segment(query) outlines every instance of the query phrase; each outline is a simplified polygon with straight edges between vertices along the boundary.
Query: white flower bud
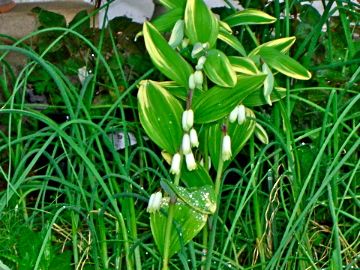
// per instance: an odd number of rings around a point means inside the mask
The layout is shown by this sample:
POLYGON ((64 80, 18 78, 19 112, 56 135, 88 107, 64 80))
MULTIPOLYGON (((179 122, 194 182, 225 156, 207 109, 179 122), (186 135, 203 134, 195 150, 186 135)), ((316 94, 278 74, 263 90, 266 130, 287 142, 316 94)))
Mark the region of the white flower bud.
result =
POLYGON ((184 131, 187 132, 192 128, 194 120, 194 115, 193 110, 189 109, 184 111, 182 117, 182 126, 184 131))
POLYGON ((183 135, 182 144, 182 150, 185 155, 191 153, 191 150, 190 137, 188 133, 186 133, 183 135))
POLYGON ((175 24, 171 33, 171 35, 168 44, 173 48, 174 48, 178 47, 181 43, 183 39, 184 35, 184 20, 178 20, 175 24))
POLYGON ((229 135, 225 135, 223 139, 222 146, 222 160, 225 161, 229 160, 230 159, 232 155, 231 148, 231 140, 229 135))
POLYGON ((202 46, 204 50, 205 50, 209 49, 210 45, 207 41, 206 43, 203 43, 202 46))
POLYGON ((196 70, 201 70, 203 69, 203 65, 204 65, 206 61, 206 57, 205 56, 201 56, 198 60, 196 67, 196 70))
POLYGON ((160 210, 161 206, 162 197, 162 193, 159 191, 160 192, 153 193, 150 197, 147 209, 147 212, 152 213, 153 213, 160 210))
POLYGON ((195 75, 193 74, 192 73, 189 77, 188 85, 189 89, 193 89, 191 90, 195 89, 196 85, 195 80, 195 75))
POLYGON ((188 38, 184 38, 181 44, 182 49, 183 48, 185 48, 189 45, 189 41, 190 42, 188 38))
POLYGON ((185 157, 187 168, 190 171, 195 170, 197 166, 195 160, 193 153, 192 152, 190 153, 185 155, 185 157))
POLYGON ((172 158, 170 172, 172 174, 178 175, 180 172, 181 157, 179 153, 176 153, 172 158))
POLYGON ((191 53, 191 57, 194 58, 195 58, 201 54, 203 50, 203 45, 200 43, 198 42, 194 44, 193 49, 191 53))
POLYGON ((239 106, 236 106, 231 112, 229 116, 229 119, 230 123, 234 123, 238 117, 239 106))
POLYGON ((199 143, 197 133, 195 129, 193 127, 190 131, 190 142, 192 147, 198 147, 199 145, 199 143))
POLYGON ((240 125, 244 123, 246 119, 246 110, 245 106, 241 104, 240 106, 239 104, 238 113, 238 124, 240 124, 240 125))
POLYGON ((194 76, 194 80, 196 87, 201 89, 202 88, 203 80, 203 75, 202 71, 198 70, 196 72, 195 70, 194 76))

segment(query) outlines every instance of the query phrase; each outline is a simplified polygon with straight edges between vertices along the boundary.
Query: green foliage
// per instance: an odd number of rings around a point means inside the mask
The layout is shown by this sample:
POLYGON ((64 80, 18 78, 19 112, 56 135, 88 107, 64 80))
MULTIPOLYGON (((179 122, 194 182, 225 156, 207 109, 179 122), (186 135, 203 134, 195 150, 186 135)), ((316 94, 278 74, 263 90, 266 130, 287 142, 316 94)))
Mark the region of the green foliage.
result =
MULTIPOLYGON (((163 0, 167 12, 146 26, 151 38, 144 41, 156 44, 157 40, 167 53, 158 56, 156 48, 148 55, 138 33, 143 27, 124 18, 114 19, 102 30, 87 27, 90 17, 81 11, 70 24, 63 25, 62 16, 38 10, 44 24, 55 23, 54 28, 45 26, 18 41, 4 36, 7 45, 0 45, 0 269, 125 269, 129 270, 166 269, 344 269, 359 268, 359 218, 358 181, 360 177, 359 146, 359 79, 358 4, 325 2, 325 13, 319 14, 308 2, 242 1, 245 11, 239 12, 232 8, 210 9, 199 8, 207 20, 217 18, 217 36, 213 45, 190 42, 186 31, 185 12, 188 1, 163 0), (29 58, 27 65, 15 70, 5 57, 11 51, 29 58), (219 69, 216 61, 206 61, 211 49, 221 53, 227 61, 225 71, 219 69), (159 211, 146 212, 152 193, 163 194, 159 211), (190 150, 182 146, 184 134, 191 134, 194 129, 199 138, 190 144, 190 150), (194 110, 194 120, 191 127, 182 118, 183 111, 194 110), (222 76, 228 84, 225 88, 221 80, 212 80, 204 70, 205 64, 208 73, 222 76), (174 153, 180 156, 179 173, 173 174, 174 153), (181 41, 172 48, 166 44, 172 35, 181 41), (86 74, 82 83, 77 77, 79 67, 85 67, 86 74), (153 65, 150 58, 164 64, 164 72, 153 65), (231 78, 229 69, 236 73, 236 84, 230 87, 231 78), (184 29, 173 29, 179 20, 184 21, 184 29), (175 52, 175 62, 185 68, 185 72, 171 62, 175 52), (233 17, 234 28, 224 21, 233 17), (268 20, 277 20, 269 24, 253 24, 268 20), (331 16, 337 10, 341 16, 331 16)), ((195 29, 194 36, 202 34, 195 29)))

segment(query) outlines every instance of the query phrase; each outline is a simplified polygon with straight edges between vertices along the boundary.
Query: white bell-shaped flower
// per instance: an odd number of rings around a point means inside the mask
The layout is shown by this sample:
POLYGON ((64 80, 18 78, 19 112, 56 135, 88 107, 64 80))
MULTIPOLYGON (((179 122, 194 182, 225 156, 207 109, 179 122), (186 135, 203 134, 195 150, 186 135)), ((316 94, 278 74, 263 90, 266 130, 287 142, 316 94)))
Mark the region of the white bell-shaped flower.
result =
POLYGON ((190 171, 195 170, 197 166, 193 153, 192 152, 190 153, 185 155, 185 159, 187 167, 188 170, 190 171))
POLYGON ((188 133, 186 133, 183 135, 182 142, 182 151, 185 155, 191 153, 191 148, 190 137, 188 133))
POLYGON ((181 172, 180 171, 181 157, 179 153, 176 153, 173 157, 171 163, 170 173, 177 175, 181 172))
POLYGON ((245 106, 241 104, 241 105, 238 106, 238 124, 240 124, 240 125, 244 123, 246 119, 246 110, 245 106))
POLYGON ((196 85, 195 78, 195 74, 191 74, 189 77, 188 85, 189 89, 193 90, 194 88, 195 90, 196 85))
POLYGON ((229 160, 230 159, 232 155, 231 146, 231 139, 229 135, 225 135, 223 139, 222 146, 222 160, 225 161, 229 160))
POLYGON ((162 195, 161 191, 159 191, 157 192, 152 194, 150 197, 147 209, 147 212, 151 213, 155 213, 155 212, 160 210, 161 207, 162 195))
POLYGON ((206 61, 206 57, 205 56, 201 56, 198 60, 197 64, 195 68, 197 69, 195 70, 201 70, 203 69, 203 65, 204 65, 206 61))
POLYGON ((192 147, 198 147, 199 145, 199 143, 197 133, 195 129, 193 127, 190 131, 190 143, 192 147))
POLYGON ((193 127, 194 117, 194 113, 192 109, 189 109, 184 111, 182 117, 182 126, 184 131, 187 132, 193 127))
POLYGON ((229 119, 230 123, 234 123, 238 117, 239 106, 237 106, 230 112, 229 119))

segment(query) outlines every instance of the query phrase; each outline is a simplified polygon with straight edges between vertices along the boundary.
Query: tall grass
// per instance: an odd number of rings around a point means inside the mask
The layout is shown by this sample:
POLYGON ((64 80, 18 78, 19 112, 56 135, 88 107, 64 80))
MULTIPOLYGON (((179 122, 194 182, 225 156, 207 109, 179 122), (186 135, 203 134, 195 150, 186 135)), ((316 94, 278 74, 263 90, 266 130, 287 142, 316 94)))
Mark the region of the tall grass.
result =
MULTIPOLYGON (((146 207, 149 195, 157 189, 160 178, 170 178, 166 164, 162 161, 160 151, 146 139, 137 117, 136 93, 138 81, 153 76, 152 68, 132 83, 127 80, 115 39, 111 38, 118 66, 122 70, 123 78, 116 77, 101 52, 105 34, 112 35, 103 31, 97 44, 72 29, 50 28, 37 31, 11 45, 0 45, 0 99, 0 261, 14 269, 160 269, 161 258, 152 239, 146 207), (95 54, 96 64, 93 72, 80 87, 72 82, 53 64, 45 60, 48 52, 66 36, 75 36, 95 54), (39 104, 29 103, 26 98, 29 77, 40 67, 51 76, 63 103, 57 106, 42 104, 47 110, 39 110, 39 104), (125 91, 118 92, 114 103, 100 106, 93 103, 98 85, 97 77, 100 67, 105 69, 110 79, 108 89, 119 89, 119 80, 125 81, 125 91), (24 42, 49 30, 61 33, 43 54, 37 54, 24 42), (126 134, 131 131, 136 136, 137 144, 132 146, 126 141, 124 150, 115 150, 112 134, 120 131, 126 134), (20 53, 28 58, 28 64, 19 72, 15 72, 3 56, 9 52, 20 53), (56 112, 64 118, 60 121, 47 112, 56 112)), ((170 260, 171 269, 350 269, 359 267, 359 214, 359 122, 359 102, 360 96, 358 84, 359 69, 344 63, 337 66, 351 73, 351 80, 342 87, 302 85, 287 80, 288 96, 273 108, 271 113, 265 110, 257 115, 257 119, 267 130, 271 141, 266 147, 255 139, 251 140, 223 176, 219 201, 219 213, 211 218, 217 219, 216 227, 207 228, 215 248, 205 264, 201 233, 170 260), (322 101, 312 100, 311 93, 324 93, 322 101), (300 117, 295 111, 301 107, 300 117)), ((294 55, 299 57, 306 51, 303 61, 309 64, 316 47, 320 28, 330 17, 330 0, 318 25, 298 47, 294 55)), ((289 16, 275 27, 277 37, 291 35, 289 16)), ((341 21, 348 44, 349 55, 355 55, 346 16, 341 15, 341 21)), ((295 1, 285 1, 285 14, 291 14, 295 1)), ((274 1, 275 15, 280 18, 281 4, 274 1)), ((336 1, 341 14, 346 11, 341 2, 336 1)))

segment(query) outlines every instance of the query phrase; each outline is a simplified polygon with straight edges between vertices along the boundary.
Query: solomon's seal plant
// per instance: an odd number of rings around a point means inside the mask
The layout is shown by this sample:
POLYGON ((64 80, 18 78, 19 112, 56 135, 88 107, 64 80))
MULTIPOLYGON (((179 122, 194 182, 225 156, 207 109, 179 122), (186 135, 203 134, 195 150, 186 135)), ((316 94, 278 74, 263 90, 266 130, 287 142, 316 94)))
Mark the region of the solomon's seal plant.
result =
MULTIPOLYGON (((202 230, 208 230, 206 223, 209 216, 213 215, 218 207, 222 174, 254 133, 264 143, 268 143, 268 137, 264 128, 257 123, 254 111, 256 107, 276 102, 286 96, 286 90, 279 85, 275 78, 278 73, 297 79, 308 80, 311 75, 304 67, 286 54, 295 41, 294 37, 277 39, 257 46, 250 52, 246 52, 237 38, 233 34, 232 27, 253 24, 272 24, 276 19, 261 11, 255 10, 242 10, 222 20, 215 16, 202 0, 159 0, 169 11, 152 21, 144 23, 143 32, 146 48, 154 65, 169 80, 160 82, 148 80, 141 82, 138 94, 138 102, 140 121, 147 134, 163 151, 164 155, 171 155, 170 170, 175 179, 162 179, 159 184, 165 192, 164 198, 160 199, 160 195, 152 195, 149 202, 150 222, 153 237, 163 259, 163 269, 168 269, 169 259, 202 230), (230 46, 234 53, 230 56, 216 46, 221 43, 230 46), (213 180, 209 171, 210 163, 217 172, 213 180), (171 32, 169 41, 165 37, 167 32, 171 32), (162 211, 156 211, 160 206, 162 211)), ((213 241, 204 240, 204 245, 208 244, 208 252, 211 252, 213 241)), ((212 228, 217 219, 210 219, 208 228, 212 228)))

